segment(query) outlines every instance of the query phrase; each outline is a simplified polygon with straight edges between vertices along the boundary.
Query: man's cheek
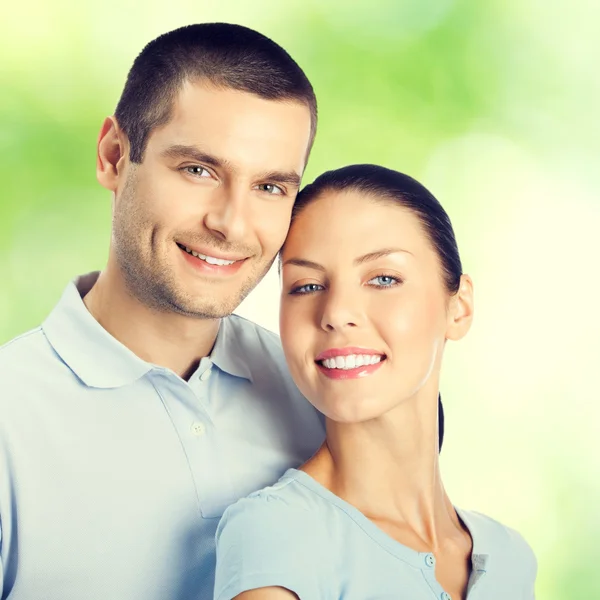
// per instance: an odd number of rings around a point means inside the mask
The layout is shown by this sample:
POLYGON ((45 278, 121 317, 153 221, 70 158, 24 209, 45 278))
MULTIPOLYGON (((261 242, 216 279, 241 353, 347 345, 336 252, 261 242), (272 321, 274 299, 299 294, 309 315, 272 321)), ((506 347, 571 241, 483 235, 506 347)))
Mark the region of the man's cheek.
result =
POLYGON ((284 223, 273 223, 267 224, 264 225, 271 225, 268 227, 264 227, 260 235, 265 253, 271 255, 275 255, 282 246, 286 236, 288 226, 284 223))

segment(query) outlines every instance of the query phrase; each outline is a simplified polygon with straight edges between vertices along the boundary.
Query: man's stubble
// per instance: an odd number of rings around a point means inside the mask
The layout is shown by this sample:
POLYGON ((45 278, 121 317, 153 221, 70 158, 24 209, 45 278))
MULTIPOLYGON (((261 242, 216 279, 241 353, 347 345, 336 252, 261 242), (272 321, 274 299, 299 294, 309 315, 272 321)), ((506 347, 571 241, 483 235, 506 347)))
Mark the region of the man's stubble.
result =
MULTIPOLYGON (((219 319, 231 314, 267 273, 275 257, 262 266, 258 265, 246 278, 240 287, 220 297, 209 288, 218 289, 220 282, 206 281, 206 293, 192 294, 186 291, 182 282, 178 280, 164 252, 165 248, 159 242, 157 234, 161 229, 149 218, 150 212, 143 199, 136 197, 137 179, 135 167, 128 175, 119 198, 115 203, 112 225, 112 243, 117 263, 128 292, 140 302, 155 311, 166 313, 174 313, 197 319, 219 319)), ((246 247, 234 246, 203 231, 180 232, 180 238, 190 244, 216 248, 225 253, 229 252, 254 256, 257 250, 246 247)))

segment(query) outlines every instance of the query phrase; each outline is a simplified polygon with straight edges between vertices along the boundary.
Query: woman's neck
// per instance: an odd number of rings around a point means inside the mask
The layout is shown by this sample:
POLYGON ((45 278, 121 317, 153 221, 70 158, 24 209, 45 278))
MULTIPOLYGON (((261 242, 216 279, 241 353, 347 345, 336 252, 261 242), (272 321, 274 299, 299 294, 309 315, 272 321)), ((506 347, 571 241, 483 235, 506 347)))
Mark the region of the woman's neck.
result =
POLYGON ((406 401, 381 417, 366 422, 347 424, 327 420, 327 440, 320 450, 302 469, 334 493, 357 508, 364 514, 383 528, 403 532, 409 545, 435 551, 441 540, 463 532, 460 522, 442 484, 439 466, 436 392, 431 399, 415 398, 406 401))

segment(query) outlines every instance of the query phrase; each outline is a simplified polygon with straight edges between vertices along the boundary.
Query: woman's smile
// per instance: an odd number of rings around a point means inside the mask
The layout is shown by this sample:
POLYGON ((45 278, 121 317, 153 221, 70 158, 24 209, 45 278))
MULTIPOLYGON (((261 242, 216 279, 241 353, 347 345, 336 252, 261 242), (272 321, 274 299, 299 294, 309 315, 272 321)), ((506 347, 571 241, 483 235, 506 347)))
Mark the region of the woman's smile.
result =
POLYGON ((383 363, 386 359, 386 355, 375 350, 358 347, 344 347, 342 348, 331 348, 319 354, 315 360, 318 368, 327 378, 338 380, 355 379, 369 376, 379 370, 383 363))

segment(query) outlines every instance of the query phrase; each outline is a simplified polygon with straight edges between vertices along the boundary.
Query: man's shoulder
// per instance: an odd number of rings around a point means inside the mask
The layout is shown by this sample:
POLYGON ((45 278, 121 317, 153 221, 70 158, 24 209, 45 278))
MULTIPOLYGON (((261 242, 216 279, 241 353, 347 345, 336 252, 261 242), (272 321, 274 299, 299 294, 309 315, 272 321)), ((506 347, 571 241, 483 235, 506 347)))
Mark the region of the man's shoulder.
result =
POLYGON ((237 339, 239 343, 254 348, 258 345, 262 346, 265 350, 282 355, 282 349, 279 335, 255 322, 236 314, 231 314, 227 319, 229 326, 234 330, 237 339))
POLYGON ((272 388, 282 384, 290 392, 295 391, 295 386, 292 381, 288 370, 279 335, 252 321, 235 314, 227 317, 227 323, 228 351, 234 355, 239 364, 242 363, 256 385, 260 381, 267 382, 272 388))
POLYGON ((269 374, 280 373, 286 380, 289 375, 279 335, 252 321, 235 314, 227 317, 228 337, 230 341, 229 351, 233 351, 251 372, 269 374))
POLYGON ((40 325, 37 327, 19 335, 0 346, 0 369, 4 368, 8 366, 18 365, 24 357, 30 357, 32 352, 34 353, 47 348, 47 341, 40 325))
MULTIPOLYGON (((62 362, 58 357, 47 339, 42 328, 38 327, 16 337, 0 346, 0 380, 2 389, 11 388, 15 393, 39 382, 47 382, 53 378, 47 376, 62 368, 62 362)), ((0 394, 0 396, 9 396, 6 394, 0 394)))

